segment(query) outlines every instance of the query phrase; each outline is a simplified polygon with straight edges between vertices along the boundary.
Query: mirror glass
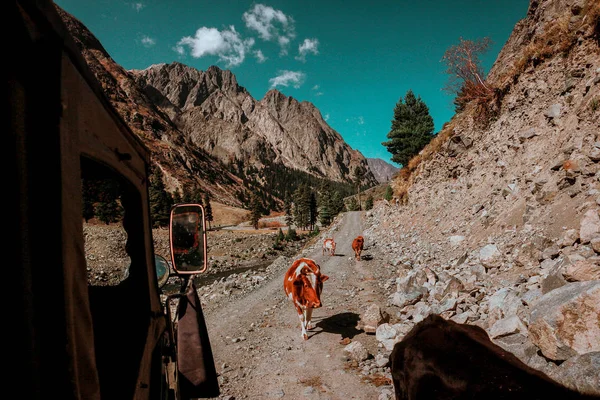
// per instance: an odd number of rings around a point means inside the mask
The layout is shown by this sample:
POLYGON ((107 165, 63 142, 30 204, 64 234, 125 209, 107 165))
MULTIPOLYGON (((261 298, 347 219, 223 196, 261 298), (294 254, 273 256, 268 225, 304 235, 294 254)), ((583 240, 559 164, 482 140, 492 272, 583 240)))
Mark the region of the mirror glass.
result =
POLYGON ((167 282, 169 278, 169 269, 170 271, 169 265, 166 259, 159 255, 155 255, 155 266, 157 277, 158 285, 161 289, 167 282))
POLYGON ((207 249, 204 210, 202 206, 198 204, 181 204, 174 207, 171 212, 170 225, 170 238, 173 267, 177 273, 184 274, 194 274, 204 272, 207 267, 207 260, 205 256, 207 249))

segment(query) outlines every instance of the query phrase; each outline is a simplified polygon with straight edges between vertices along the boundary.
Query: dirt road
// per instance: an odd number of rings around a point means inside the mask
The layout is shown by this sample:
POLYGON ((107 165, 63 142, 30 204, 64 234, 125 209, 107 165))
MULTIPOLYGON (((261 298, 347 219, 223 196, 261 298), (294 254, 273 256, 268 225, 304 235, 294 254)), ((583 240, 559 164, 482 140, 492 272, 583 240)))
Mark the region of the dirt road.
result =
MULTIPOLYGON (((317 325, 309 334, 309 340, 302 340, 299 320, 293 305, 283 292, 283 277, 287 267, 282 267, 280 275, 247 296, 207 313, 206 318, 217 368, 220 375, 222 398, 236 398, 267 399, 274 398, 297 399, 377 399, 381 390, 372 379, 367 379, 357 364, 349 362, 342 352, 346 344, 339 343, 345 338, 361 342, 373 356, 379 351, 375 337, 355 328, 361 313, 373 302, 380 304, 386 303, 374 272, 377 260, 354 261, 351 241, 362 232, 362 212, 347 213, 328 236, 332 235, 337 243, 336 256, 322 255, 320 241, 299 255, 314 259, 320 264, 322 271, 331 278, 324 283, 322 298, 324 306, 313 313, 313 324, 317 325)), ((368 242, 364 255, 369 259, 368 242)))

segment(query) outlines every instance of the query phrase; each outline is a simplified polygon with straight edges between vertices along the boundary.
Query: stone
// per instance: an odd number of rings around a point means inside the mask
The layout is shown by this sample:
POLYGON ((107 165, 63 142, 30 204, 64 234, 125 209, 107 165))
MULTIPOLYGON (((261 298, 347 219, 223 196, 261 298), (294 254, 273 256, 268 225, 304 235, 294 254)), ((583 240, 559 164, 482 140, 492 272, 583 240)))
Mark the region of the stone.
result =
POLYGON ((389 361, 389 357, 382 354, 377 354, 375 357, 375 362, 378 367, 384 367, 388 365, 389 361))
POLYGON ((585 354, 572 357, 562 363, 559 367, 552 370, 550 376, 555 380, 565 386, 585 394, 600 396, 600 352, 591 352, 585 354))
POLYGON ((369 353, 362 343, 358 341, 354 341, 345 347, 343 351, 350 359, 359 362, 369 359, 369 353))
POLYGON ((424 288, 414 288, 407 292, 401 292, 399 291, 394 293, 391 300, 391 304, 401 308, 408 305, 412 305, 416 303, 421 300, 421 299, 428 290, 424 288))
POLYGON ((586 212, 581 220, 580 225, 580 229, 579 234, 581 243, 584 244, 589 243, 593 239, 600 236, 600 218, 598 215, 598 210, 594 209, 591 209, 586 212))
POLYGON ((550 119, 554 119, 560 117, 561 113, 561 105, 559 104, 554 104, 548 108, 544 113, 545 116, 550 119))
POLYGON ((565 231, 560 239, 557 244, 561 247, 566 247, 571 246, 576 243, 579 239, 579 231, 576 229, 570 229, 566 231, 565 231))
POLYGON ((535 129, 533 128, 531 128, 523 132, 519 135, 519 139, 522 143, 523 142, 536 136, 538 136, 535 129))
POLYGON ((494 343, 501 347, 505 350, 513 354, 517 357, 523 362, 527 364, 530 359, 537 353, 537 347, 530 341, 528 337, 522 334, 515 334, 501 337, 499 337, 493 340, 494 343))
POLYGON ((455 235, 449 237, 449 241, 452 246, 458 246, 461 242, 465 240, 465 236, 455 235))
POLYGON ((361 317, 360 323, 360 327, 367 333, 375 333, 378 326, 383 323, 388 322, 390 316, 386 313, 382 312, 381 308, 375 304, 371 304, 361 317))
POLYGON ((534 344, 539 347, 545 357, 555 360, 565 360, 578 354, 583 354, 600 350, 600 324, 598 324, 598 315, 600 315, 600 281, 572 282, 542 296, 533 307, 529 319, 529 336, 534 344))
POLYGON ((489 334, 492 339, 504 336, 511 335, 519 333, 526 333, 527 329, 517 315, 512 315, 512 316, 505 318, 499 320, 495 322, 489 330, 489 334))
POLYGON ((592 261, 586 260, 580 260, 569 264, 565 266, 563 273, 562 271, 563 276, 567 282, 580 281, 585 281, 600 280, 600 266, 592 261))
POLYGON ((595 238, 590 241, 590 243, 592 248, 596 253, 600 253, 600 238, 595 238))
POLYGON ((503 318, 518 314, 517 313, 520 307, 522 307, 522 303, 520 297, 514 289, 510 288, 502 288, 489 297, 488 304, 488 309, 490 313, 496 310, 500 310, 500 317, 503 318))
POLYGON ((481 263, 484 267, 489 268, 498 267, 501 262, 501 254, 495 244, 489 244, 480 249, 479 254, 479 259, 481 263))

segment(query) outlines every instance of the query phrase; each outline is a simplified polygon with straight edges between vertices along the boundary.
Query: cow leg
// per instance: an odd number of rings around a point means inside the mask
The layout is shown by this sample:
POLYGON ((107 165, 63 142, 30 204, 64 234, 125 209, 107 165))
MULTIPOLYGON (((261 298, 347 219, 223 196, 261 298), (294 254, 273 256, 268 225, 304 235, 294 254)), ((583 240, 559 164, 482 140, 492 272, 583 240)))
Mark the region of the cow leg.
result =
POLYGON ((304 311, 299 307, 296 307, 300 321, 301 325, 302 332, 301 333, 301 337, 305 340, 309 339, 308 338, 307 332, 306 329, 306 319, 304 315, 304 311))
POLYGON ((306 325, 308 330, 314 329, 311 321, 313 309, 309 307, 309 308, 306 309, 306 325))

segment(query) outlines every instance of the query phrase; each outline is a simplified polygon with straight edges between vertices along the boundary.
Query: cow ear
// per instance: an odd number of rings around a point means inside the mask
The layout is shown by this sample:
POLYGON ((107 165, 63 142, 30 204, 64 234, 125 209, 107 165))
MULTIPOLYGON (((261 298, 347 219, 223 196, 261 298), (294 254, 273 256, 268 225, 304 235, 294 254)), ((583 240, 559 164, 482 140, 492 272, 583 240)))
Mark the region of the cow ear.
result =
POLYGON ((330 278, 326 275, 321 274, 321 282, 323 282, 329 279, 330 278))

